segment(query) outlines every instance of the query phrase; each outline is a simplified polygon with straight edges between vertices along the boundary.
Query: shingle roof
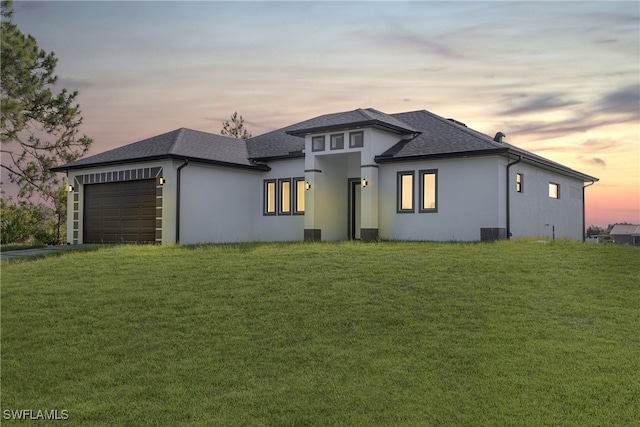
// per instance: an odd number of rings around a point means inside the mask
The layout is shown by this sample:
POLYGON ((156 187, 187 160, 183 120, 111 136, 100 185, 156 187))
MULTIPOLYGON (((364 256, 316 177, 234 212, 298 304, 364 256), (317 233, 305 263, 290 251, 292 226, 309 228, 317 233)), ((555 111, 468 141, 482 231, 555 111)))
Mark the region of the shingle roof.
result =
POLYGON ((493 151, 504 151, 509 148, 508 144, 495 142, 492 138, 484 134, 474 131, 455 121, 446 119, 424 110, 403 113, 393 114, 394 118, 405 123, 421 132, 411 139, 400 141, 386 152, 381 154, 379 158, 399 159, 399 158, 453 153, 488 150, 493 151))
POLYGON ((451 157, 463 155, 506 154, 518 156, 523 161, 586 181, 597 181, 597 179, 504 142, 497 142, 492 137, 473 130, 454 120, 441 117, 424 110, 392 114, 386 114, 374 109, 368 108, 323 115, 254 137, 246 141, 209 133, 196 131, 183 128, 76 161, 54 169, 60 171, 85 167, 166 158, 186 158, 200 161, 261 170, 269 170, 268 166, 254 162, 283 158, 304 157, 304 135, 316 132, 327 132, 365 127, 381 128, 405 138, 375 158, 377 163, 391 162, 430 157, 451 157))
POLYGON ((250 161, 245 141, 229 137, 183 128, 146 139, 121 147, 72 162, 53 170, 63 170, 76 169, 88 166, 104 165, 164 158, 182 158, 206 162, 226 164, 244 167, 265 169, 250 161))
POLYGON ((311 133, 349 128, 362 127, 374 127, 383 128, 401 134, 410 134, 416 132, 416 129, 392 116, 371 108, 343 112, 324 115, 298 124, 286 131, 288 134, 300 136, 311 133))

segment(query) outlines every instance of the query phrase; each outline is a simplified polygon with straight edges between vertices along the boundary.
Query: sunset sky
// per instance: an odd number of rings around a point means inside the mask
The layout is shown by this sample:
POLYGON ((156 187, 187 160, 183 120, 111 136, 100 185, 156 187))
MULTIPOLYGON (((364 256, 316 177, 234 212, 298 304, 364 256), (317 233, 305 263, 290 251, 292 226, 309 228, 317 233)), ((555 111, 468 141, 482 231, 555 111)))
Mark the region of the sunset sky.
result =
POLYGON ((90 155, 182 127, 219 133, 223 121, 237 109, 253 136, 322 114, 370 107, 389 113, 424 109, 466 123, 469 127, 492 136, 501 130, 509 143, 601 179, 587 190, 587 224, 606 225, 615 222, 640 222, 640 2, 628 2, 200 2, 19 2, 14 2, 14 21, 23 32, 34 36, 40 47, 57 55, 58 86, 77 91, 84 121, 82 132, 95 139, 90 155))

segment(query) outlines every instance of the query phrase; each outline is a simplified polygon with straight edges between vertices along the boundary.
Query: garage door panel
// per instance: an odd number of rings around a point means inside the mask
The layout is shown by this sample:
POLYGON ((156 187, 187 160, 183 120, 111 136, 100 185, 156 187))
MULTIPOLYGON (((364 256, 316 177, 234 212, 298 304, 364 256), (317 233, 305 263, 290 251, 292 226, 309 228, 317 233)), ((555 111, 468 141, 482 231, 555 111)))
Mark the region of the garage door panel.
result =
POLYGON ((155 242, 156 210, 156 184, 154 179, 148 180, 128 181, 113 183, 106 183, 85 185, 84 220, 84 242, 92 243, 155 242))

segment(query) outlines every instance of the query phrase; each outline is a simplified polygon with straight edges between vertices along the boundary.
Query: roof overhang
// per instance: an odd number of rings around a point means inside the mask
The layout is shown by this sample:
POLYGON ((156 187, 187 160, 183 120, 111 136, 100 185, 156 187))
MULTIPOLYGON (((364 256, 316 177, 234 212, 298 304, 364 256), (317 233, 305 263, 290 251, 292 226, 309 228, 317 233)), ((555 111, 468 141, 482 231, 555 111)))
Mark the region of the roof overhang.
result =
POLYGON ((393 156, 376 156, 375 159, 376 163, 410 162, 411 161, 431 159, 456 158, 460 158, 484 156, 505 154, 508 152, 508 148, 504 148, 488 149, 471 151, 449 152, 429 154, 424 155, 408 156, 395 157, 393 156))
POLYGON ((112 166, 127 164, 167 160, 187 160, 193 163, 198 163, 256 171, 268 171, 272 169, 267 165, 255 163, 257 164, 247 165, 241 164, 187 156, 167 155, 162 155, 160 156, 155 156, 139 158, 134 158, 86 164, 71 165, 69 166, 65 165, 52 168, 50 170, 54 172, 65 172, 75 170, 112 166))
POLYGON ((350 130, 368 128, 370 127, 402 135, 421 133, 413 129, 405 128, 381 121, 377 120, 366 120, 368 121, 363 121, 341 124, 326 126, 319 126, 317 127, 286 131, 287 134, 294 136, 305 136, 311 134, 323 133, 344 130, 350 130))

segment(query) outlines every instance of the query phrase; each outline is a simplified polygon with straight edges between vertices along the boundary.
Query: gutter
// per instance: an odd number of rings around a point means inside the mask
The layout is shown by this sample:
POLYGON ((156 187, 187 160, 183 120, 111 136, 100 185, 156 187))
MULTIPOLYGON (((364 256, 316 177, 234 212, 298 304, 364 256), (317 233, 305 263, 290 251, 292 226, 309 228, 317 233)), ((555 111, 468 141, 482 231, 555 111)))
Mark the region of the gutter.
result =
POLYGON ((184 163, 180 166, 177 169, 176 188, 177 186, 176 195, 176 224, 175 228, 176 232, 175 238, 175 242, 177 245, 180 241, 180 208, 181 204, 180 200, 181 190, 181 170, 189 164, 188 159, 184 159, 184 163))
POLYGON ((517 155, 519 159, 515 161, 508 164, 506 170, 506 235, 507 239, 511 239, 511 228, 510 207, 510 176, 509 172, 511 167, 521 162, 522 160, 522 155, 517 155))
POLYGON ((584 243, 586 240, 586 212, 585 214, 586 206, 585 189, 590 186, 594 185, 598 180, 594 178, 589 185, 583 185, 582 192, 582 225, 583 231, 582 242, 584 243))

